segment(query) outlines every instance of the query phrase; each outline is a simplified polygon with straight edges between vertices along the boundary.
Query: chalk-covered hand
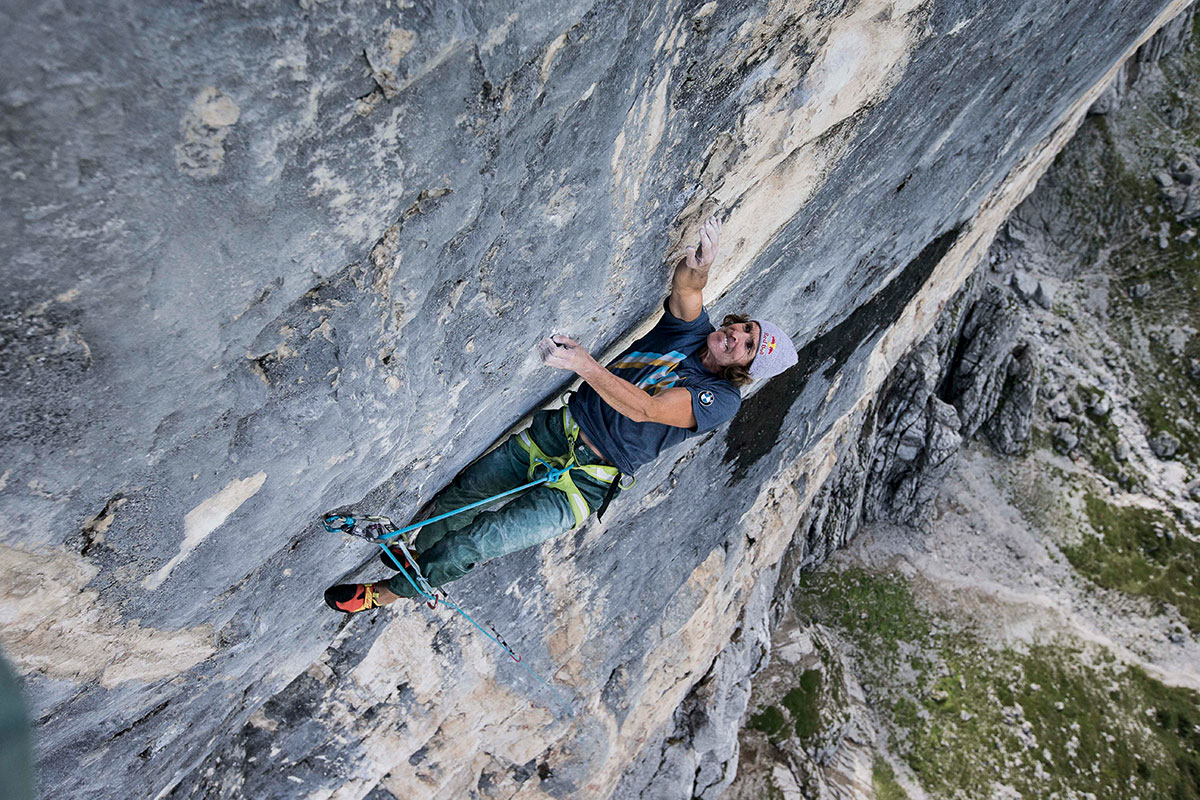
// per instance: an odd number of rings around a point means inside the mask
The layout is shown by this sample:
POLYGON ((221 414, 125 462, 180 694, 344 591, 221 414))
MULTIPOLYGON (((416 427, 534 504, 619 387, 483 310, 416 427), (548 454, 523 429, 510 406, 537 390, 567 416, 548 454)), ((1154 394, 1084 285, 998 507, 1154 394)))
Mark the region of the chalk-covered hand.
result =
POLYGON ((715 261, 719 245, 720 234, 722 227, 720 220, 714 215, 707 220, 701 228, 699 236, 700 242, 698 247, 687 247, 685 254, 685 265, 690 269, 706 274, 715 261))
POLYGON ((543 364, 559 369, 566 369, 579 373, 589 367, 594 361, 588 352, 577 342, 562 334, 557 334, 538 342, 537 346, 538 352, 543 364))

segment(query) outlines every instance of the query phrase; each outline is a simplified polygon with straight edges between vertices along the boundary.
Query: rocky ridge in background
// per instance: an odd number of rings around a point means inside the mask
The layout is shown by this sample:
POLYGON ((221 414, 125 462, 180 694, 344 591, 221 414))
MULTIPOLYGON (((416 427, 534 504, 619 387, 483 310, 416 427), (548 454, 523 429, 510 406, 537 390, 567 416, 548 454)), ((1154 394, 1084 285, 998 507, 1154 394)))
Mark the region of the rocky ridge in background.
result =
POLYGON ((1093 115, 997 237, 986 260, 927 338, 897 366, 814 501, 775 595, 772 655, 757 676, 744 728, 739 776, 727 796, 853 798, 924 796, 1028 796, 1053 792, 1066 797, 1200 796, 1200 739, 1189 727, 1200 719, 1200 590, 1190 578, 1200 561, 1200 466, 1190 424, 1199 412, 1200 251, 1196 249, 1191 174, 1200 106, 1194 9, 1189 9, 1137 52, 1091 111, 1093 115), (849 542, 829 568, 810 572, 849 542))
MULTIPOLYGON (((144 9, 116 3, 12 9, 0 43, 11 62, 0 97, 5 311, 0 316, 4 461, 0 484, 3 645, 24 678, 36 719, 41 777, 47 792, 100 798, 265 796, 716 797, 732 778, 736 729, 765 640, 779 562, 840 441, 903 353, 925 336, 1008 215, 1066 140, 1117 64, 1185 3, 1175 0, 1004 3, 969 8, 924 2, 674 3, 376 4, 350 1, 260 9, 233 1, 144 9), (708 287, 720 313, 746 307, 783 325, 803 347, 801 366, 749 397, 735 422, 649 467, 602 523, 479 569, 453 590, 571 700, 574 718, 469 628, 426 608, 342 620, 319 603, 325 584, 379 573, 361 544, 318 531, 319 515, 341 505, 408 514, 565 380, 530 356, 532 342, 556 329, 584 334, 595 353, 617 347, 654 318, 677 245, 713 209, 725 213, 728 245, 708 287)), ((894 410, 895 424, 919 420, 936 467, 954 404, 940 392, 894 410)), ((878 501, 901 508, 926 497, 905 471, 880 474, 878 501)), ((995 387, 968 379, 959 398, 965 408, 995 387)))

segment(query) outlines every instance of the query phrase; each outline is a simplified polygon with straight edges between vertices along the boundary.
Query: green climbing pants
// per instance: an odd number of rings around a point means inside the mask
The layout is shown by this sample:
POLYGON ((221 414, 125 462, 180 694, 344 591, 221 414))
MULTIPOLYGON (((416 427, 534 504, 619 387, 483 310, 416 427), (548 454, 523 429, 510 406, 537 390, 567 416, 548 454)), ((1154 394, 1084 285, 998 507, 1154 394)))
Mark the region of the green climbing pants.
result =
MULTIPOLYGON (((542 484, 496 504, 455 515, 421 528, 414 543, 420 569, 431 585, 439 586, 465 576, 476 564, 533 546, 577 527, 567 492, 542 484)), ((470 466, 449 486, 435 497, 431 516, 445 513, 529 482, 530 455, 519 442, 517 433, 470 466)), ((565 456, 568 445, 560 410, 536 412, 527 432, 547 456, 565 456)), ((571 476, 587 504, 589 513, 600 507, 609 486, 579 470, 572 470, 571 476)), ((412 597, 417 593, 400 572, 387 582, 388 590, 402 597, 412 597)), ((580 441, 574 449, 578 465, 601 464, 601 459, 580 441)))

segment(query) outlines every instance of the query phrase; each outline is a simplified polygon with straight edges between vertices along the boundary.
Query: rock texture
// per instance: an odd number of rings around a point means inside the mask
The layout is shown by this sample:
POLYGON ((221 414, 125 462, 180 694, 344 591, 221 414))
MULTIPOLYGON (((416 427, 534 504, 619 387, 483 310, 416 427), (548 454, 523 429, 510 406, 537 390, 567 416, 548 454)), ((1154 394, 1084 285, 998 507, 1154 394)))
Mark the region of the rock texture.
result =
POLYGON ((872 777, 877 732, 862 688, 839 654, 840 645, 809 620, 798 620, 790 610, 773 632, 771 663, 755 676, 754 687, 759 706, 775 707, 776 717, 769 712, 752 716, 749 725, 758 733, 745 737, 745 748, 739 753, 740 773, 724 796, 728 800, 748 800, 772 796, 773 790, 784 797, 823 800, 874 796, 872 777))
MULTIPOLYGON (((1107 93, 1034 192, 1002 227, 986 258, 925 339, 901 360, 837 449, 837 464, 809 507, 799 536, 784 560, 771 613, 778 620, 743 723, 739 774, 728 796, 874 798, 895 770, 909 796, 1014 796, 1013 773, 1029 773, 1030 762, 1007 763, 1009 748, 988 717, 1033 749, 1038 790, 1073 796, 1118 797, 1155 794, 1109 749, 1104 774, 1087 775, 1091 756, 1075 737, 1064 752, 1040 750, 1032 730, 1062 729, 1081 703, 1060 680, 1045 688, 1050 717, 1018 706, 997 710, 995 693, 983 692, 987 669, 972 674, 962 655, 984 639, 989 664, 1042 644, 1066 666, 1029 662, 1042 676, 1081 668, 1086 681, 1100 664, 1151 677, 1160 691, 1198 688, 1195 590, 1190 572, 1200 531, 1194 429, 1184 418, 1200 408, 1190 360, 1200 342, 1200 275, 1189 213, 1176 199, 1176 180, 1197 128, 1195 13, 1191 8, 1154 37, 1119 73, 1120 105, 1107 93), (810 612, 829 588, 841 592, 820 615, 798 615, 792 593, 808 590, 810 612), (912 623, 917 608, 937 620, 930 629, 912 623), (965 674, 967 690, 936 716, 965 674), (950 760, 961 777, 939 774, 950 760), (832 569, 815 571, 838 549, 832 569), (934 720, 925 739, 918 719, 934 720), (902 592, 919 601, 906 607, 902 592)), ((1178 794, 1196 793, 1195 773, 1168 756, 1147 766, 1178 794)), ((1114 725, 1140 727, 1145 708, 1135 700, 1107 709, 1114 725)), ((1183 732, 1181 751, 1198 756, 1192 732, 1183 732)), ((1200 694, 1181 701, 1190 714, 1200 694)))
MULTIPOLYGON (((709 3, 302 3, 276 9, 231 2, 149 9, 120 4, 8 6, 0 35, 8 66, 0 93, 0 172, 6 180, 0 229, 6 307, 0 318, 2 643, 24 680, 36 726, 41 784, 48 794, 96 797, 715 797, 732 778, 736 746, 727 726, 746 706, 746 679, 761 660, 777 566, 842 441, 901 356, 929 332, 996 232, 1130 53, 1185 3, 1167 0, 942 5, 916 1, 709 3), (710 211, 723 213, 729 240, 708 289, 720 312, 747 308, 781 323, 804 348, 800 365, 748 400, 734 423, 647 468, 602 524, 488 565, 454 587, 458 601, 490 623, 570 700, 575 717, 458 619, 419 608, 342 621, 319 603, 324 585, 376 571, 371 552, 315 528, 320 513, 345 505, 407 516, 522 416, 562 388, 565 377, 537 365, 530 347, 549 331, 570 331, 598 352, 619 346, 653 318, 680 244, 710 211)), ((1020 444, 1024 358, 1013 345, 1011 369, 932 388, 916 361, 904 367, 920 403, 899 400, 880 417, 903 469, 878 471, 871 507, 920 510, 926 499, 916 474, 942 468, 956 428, 977 422, 1020 444), (1015 410, 1007 423, 990 409, 997 396, 1015 410)))
POLYGON ((863 522, 889 521, 918 526, 929 522, 935 499, 961 445, 982 429, 1000 452, 1020 452, 1029 442, 1038 377, 1037 340, 1026 328, 1013 288, 975 276, 952 302, 931 333, 901 361, 853 429, 858 437, 840 446, 837 467, 809 507, 800 566, 809 567, 820 563, 849 540, 863 522))

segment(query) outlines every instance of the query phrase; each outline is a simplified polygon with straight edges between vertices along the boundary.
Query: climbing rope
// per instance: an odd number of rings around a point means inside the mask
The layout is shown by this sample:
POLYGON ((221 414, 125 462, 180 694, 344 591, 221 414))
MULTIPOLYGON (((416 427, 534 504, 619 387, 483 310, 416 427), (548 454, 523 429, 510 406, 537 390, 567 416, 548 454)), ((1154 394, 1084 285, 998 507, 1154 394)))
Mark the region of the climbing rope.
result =
POLYGON ((530 487, 557 480, 565 470, 557 470, 543 461, 548 470, 547 476, 518 488, 397 530, 391 520, 384 516, 368 516, 360 518, 367 523, 360 531, 358 527, 359 518, 345 514, 332 514, 324 517, 323 524, 326 531, 344 533, 366 539, 378 545, 419 595, 425 599, 427 607, 436 608, 438 601, 461 616, 503 650, 517 663, 538 681, 548 688, 570 717, 574 718, 575 714, 570 705, 550 683, 526 664, 489 623, 490 633, 465 611, 451 600, 445 590, 433 588, 421 573, 415 557, 402 537, 406 533, 431 523, 496 500, 530 487), (390 548, 389 542, 400 548, 407 562, 412 568, 412 575, 400 562, 390 548))
MULTIPOLYGON (((520 486, 428 519, 422 520, 399 529, 393 529, 389 532, 374 534, 365 532, 370 528, 364 528, 364 533, 359 533, 356 528, 356 520, 353 516, 332 514, 324 517, 323 525, 328 532, 341 532, 367 539, 372 542, 385 541, 416 530, 424 526, 479 507, 490 504, 500 499, 544 483, 556 483, 570 468, 557 469, 545 461, 537 458, 538 462, 549 470, 547 475, 520 486)), ((389 528, 394 528, 389 518, 378 516, 369 516, 362 518, 369 523, 381 523, 385 521, 389 528)))

